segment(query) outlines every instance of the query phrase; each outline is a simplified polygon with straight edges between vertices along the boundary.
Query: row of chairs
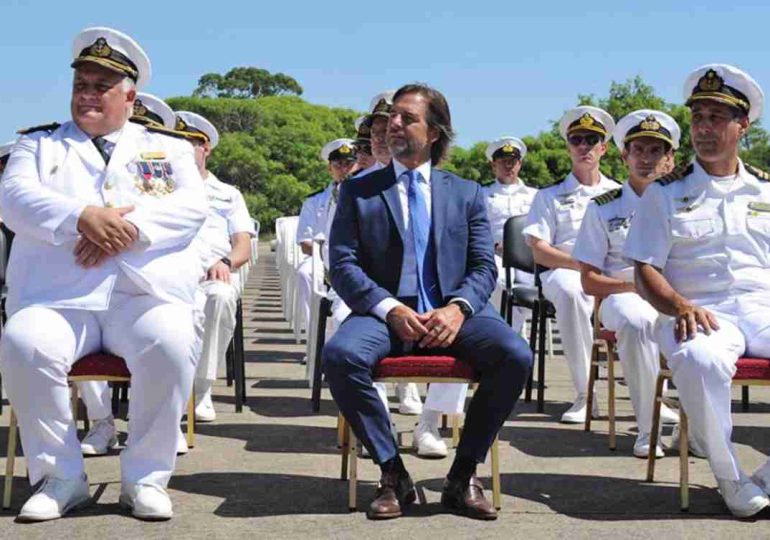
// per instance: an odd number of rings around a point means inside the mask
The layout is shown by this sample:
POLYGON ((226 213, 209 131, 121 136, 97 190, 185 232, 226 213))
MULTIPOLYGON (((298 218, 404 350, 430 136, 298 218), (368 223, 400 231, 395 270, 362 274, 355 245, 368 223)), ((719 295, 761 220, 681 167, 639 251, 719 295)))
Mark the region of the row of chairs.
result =
POLYGON ((302 333, 306 328, 308 322, 303 320, 302 311, 300 307, 300 298, 297 292, 297 269, 305 257, 296 241, 296 236, 299 216, 287 216, 276 219, 276 265, 279 273, 281 288, 282 309, 284 317, 290 324, 296 343, 301 343, 302 333))

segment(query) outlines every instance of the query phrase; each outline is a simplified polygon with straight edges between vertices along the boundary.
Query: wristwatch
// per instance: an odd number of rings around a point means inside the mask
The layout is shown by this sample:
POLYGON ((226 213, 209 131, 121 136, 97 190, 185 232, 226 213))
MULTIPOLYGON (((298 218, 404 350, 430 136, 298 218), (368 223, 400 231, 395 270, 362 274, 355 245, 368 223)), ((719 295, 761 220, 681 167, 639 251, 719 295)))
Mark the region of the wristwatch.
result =
POLYGON ((473 311, 469 305, 463 301, 455 301, 451 304, 457 305, 466 320, 470 319, 473 315, 473 311))
POLYGON ((231 260, 227 257, 222 257, 220 260, 227 265, 230 270, 232 271, 233 269, 233 265, 231 260))

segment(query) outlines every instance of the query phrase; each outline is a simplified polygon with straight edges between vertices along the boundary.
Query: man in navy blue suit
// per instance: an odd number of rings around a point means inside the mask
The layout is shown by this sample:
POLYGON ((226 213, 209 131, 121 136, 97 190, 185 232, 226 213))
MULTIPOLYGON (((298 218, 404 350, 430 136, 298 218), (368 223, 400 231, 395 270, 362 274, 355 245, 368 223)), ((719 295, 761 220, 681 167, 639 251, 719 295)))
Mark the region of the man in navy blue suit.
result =
POLYGON ((382 477, 367 516, 374 520, 401 516, 402 508, 415 500, 414 485, 399 455, 384 406, 373 386, 372 371, 383 357, 402 354, 453 355, 466 361, 480 373, 480 383, 468 408, 464 431, 442 492, 442 504, 457 513, 480 519, 496 519, 497 513, 485 497, 475 473, 477 464, 484 461, 495 436, 512 410, 531 369, 532 359, 528 346, 497 314, 487 302, 497 280, 493 244, 481 186, 432 167, 444 158, 453 135, 448 104, 441 93, 423 84, 406 85, 396 92, 389 119, 387 139, 393 158, 392 165, 343 184, 330 237, 331 285, 353 311, 323 350, 323 365, 331 393, 355 433, 381 468, 382 477))

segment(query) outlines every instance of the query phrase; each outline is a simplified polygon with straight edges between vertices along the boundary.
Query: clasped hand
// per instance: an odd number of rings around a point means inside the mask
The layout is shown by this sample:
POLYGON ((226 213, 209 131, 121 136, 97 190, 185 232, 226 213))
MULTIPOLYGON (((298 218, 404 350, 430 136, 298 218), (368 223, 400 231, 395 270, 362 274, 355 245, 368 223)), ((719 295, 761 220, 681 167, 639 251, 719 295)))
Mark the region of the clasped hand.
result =
POLYGON ((403 342, 418 342, 418 346, 422 348, 447 348, 454 342, 465 318, 458 306, 454 304, 450 304, 444 307, 432 310, 423 314, 419 314, 407 306, 401 305, 391 309, 387 316, 387 323, 403 342))
POLYGON ((77 227, 82 236, 78 241, 73 252, 78 265, 86 268, 98 266, 109 256, 114 256, 129 249, 138 238, 139 234, 137 227, 127 220, 123 216, 134 210, 133 206, 117 208, 105 208, 93 206, 87 206, 79 217, 77 227))

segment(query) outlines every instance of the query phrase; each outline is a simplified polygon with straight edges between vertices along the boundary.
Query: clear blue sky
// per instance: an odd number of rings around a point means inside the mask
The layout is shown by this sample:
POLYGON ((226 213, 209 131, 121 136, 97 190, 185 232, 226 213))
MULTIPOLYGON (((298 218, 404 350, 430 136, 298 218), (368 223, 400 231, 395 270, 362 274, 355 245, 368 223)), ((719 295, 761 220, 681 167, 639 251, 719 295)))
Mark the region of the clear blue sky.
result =
MULTIPOLYGON (((566 109, 574 105, 579 92, 605 95, 612 80, 621 81, 639 74, 667 100, 680 103, 683 80, 696 66, 713 61, 732 63, 751 73, 770 95, 770 49, 769 40, 770 2, 696 0, 692 3, 652 0, 644 2, 463 1, 438 3, 396 0, 388 2, 221 1, 199 2, 156 1, 108 2, 72 0, 52 1, 1 0, 0 56, 3 64, 0 74, 0 143, 13 138, 17 128, 68 119, 71 41, 81 28, 97 25, 112 26, 133 36, 147 51, 153 63, 153 79, 146 91, 165 97, 191 94, 203 72, 225 72, 233 66, 257 66, 291 75, 305 88, 304 99, 314 103, 364 110, 373 94, 418 79, 442 89, 449 100, 460 146, 505 135, 532 135, 544 129, 566 109)), ((770 110, 763 115, 763 123, 769 126, 770 110)))

